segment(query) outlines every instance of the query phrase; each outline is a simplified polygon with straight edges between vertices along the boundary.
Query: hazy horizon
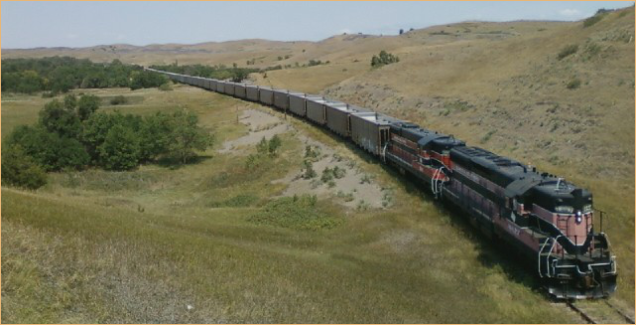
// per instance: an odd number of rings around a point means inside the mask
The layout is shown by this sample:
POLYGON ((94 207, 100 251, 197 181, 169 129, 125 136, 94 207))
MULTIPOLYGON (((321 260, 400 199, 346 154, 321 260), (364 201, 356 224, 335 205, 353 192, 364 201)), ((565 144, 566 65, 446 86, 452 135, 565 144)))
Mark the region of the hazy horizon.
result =
POLYGON ((275 41, 317 41, 345 33, 353 34, 396 35, 400 29, 419 29, 442 24, 458 23, 464 21, 487 21, 498 22, 524 20, 575 21, 591 16, 600 8, 615 9, 633 5, 632 1, 590 1, 564 2, 210 2, 5 2, 2 7, 2 49, 22 49, 59 47, 76 48, 104 45, 123 44, 138 46, 157 44, 190 44, 231 41, 246 39, 263 39, 275 41))

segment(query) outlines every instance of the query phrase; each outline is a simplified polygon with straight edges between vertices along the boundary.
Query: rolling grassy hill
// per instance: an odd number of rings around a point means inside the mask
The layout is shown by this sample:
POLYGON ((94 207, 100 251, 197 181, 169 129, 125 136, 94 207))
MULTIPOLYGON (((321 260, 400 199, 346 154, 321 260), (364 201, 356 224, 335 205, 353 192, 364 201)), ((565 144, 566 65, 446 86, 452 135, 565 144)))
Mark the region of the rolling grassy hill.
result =
MULTIPOLYGON (((203 124, 214 129, 217 143, 199 163, 176 169, 151 164, 127 173, 109 173, 96 170, 53 174, 48 186, 34 193, 2 188, 2 322, 526 322, 576 322, 580 319, 549 303, 526 267, 481 237, 456 214, 436 204, 418 188, 349 145, 300 121, 286 120, 297 130, 283 134, 282 156, 265 164, 258 173, 249 173, 243 167, 253 145, 236 152, 218 153, 224 142, 238 138, 250 131, 237 121, 241 111, 269 109, 179 85, 173 92, 113 90, 89 91, 103 97, 121 94, 138 98, 130 105, 102 108, 144 114, 185 108, 200 113, 203 124), (314 208, 337 219, 333 228, 308 230, 252 222, 284 191, 285 184, 277 183, 290 170, 301 169, 304 147, 299 134, 324 143, 371 175, 382 188, 390 188, 394 194, 392 206, 381 209, 350 209, 320 198, 314 208)), ((119 60, 141 64, 167 63, 240 64, 253 59, 258 67, 322 61, 330 64, 271 71, 250 76, 254 83, 321 94, 404 118, 463 139, 467 142, 532 164, 593 190, 596 207, 611 213, 606 228, 619 259, 619 291, 611 302, 634 311, 634 127, 634 7, 603 15, 596 23, 520 22, 499 23, 467 22, 412 31, 399 36, 339 35, 320 42, 278 42, 255 40, 190 45, 104 46, 85 49, 4 50, 3 58, 67 55, 101 61, 119 60), (370 58, 382 49, 398 55, 401 62, 371 70, 370 58), (559 59, 560 53, 573 44, 578 50, 559 59)), ((45 98, 3 95, 2 137, 17 125, 34 122, 45 98)))

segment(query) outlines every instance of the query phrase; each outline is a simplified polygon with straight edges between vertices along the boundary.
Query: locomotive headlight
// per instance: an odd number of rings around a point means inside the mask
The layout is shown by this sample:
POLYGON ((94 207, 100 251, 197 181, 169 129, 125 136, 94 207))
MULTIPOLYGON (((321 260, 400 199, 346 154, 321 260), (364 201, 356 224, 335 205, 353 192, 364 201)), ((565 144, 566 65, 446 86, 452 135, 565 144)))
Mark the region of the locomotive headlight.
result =
POLYGON ((577 213, 575 219, 576 224, 580 224, 582 221, 582 216, 581 211, 577 211, 577 213))

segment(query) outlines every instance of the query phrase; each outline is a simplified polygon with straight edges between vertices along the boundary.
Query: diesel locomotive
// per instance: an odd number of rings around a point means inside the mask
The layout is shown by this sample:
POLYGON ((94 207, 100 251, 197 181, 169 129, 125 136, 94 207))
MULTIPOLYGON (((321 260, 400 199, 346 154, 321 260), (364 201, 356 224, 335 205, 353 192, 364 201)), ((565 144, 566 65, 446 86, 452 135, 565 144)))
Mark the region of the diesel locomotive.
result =
POLYGON ((512 246, 524 256, 535 269, 551 296, 560 299, 603 298, 615 293, 617 273, 615 257, 612 253, 608 237, 602 230, 602 212, 594 211, 592 193, 551 174, 538 172, 535 168, 477 147, 467 146, 465 142, 448 135, 426 129, 412 123, 341 102, 327 99, 321 96, 232 82, 147 69, 165 75, 174 81, 273 107, 295 115, 327 129, 365 150, 403 173, 408 173, 429 188, 434 197, 459 208, 475 227, 491 238, 495 238, 512 246), (595 228, 595 216, 599 225, 595 228))

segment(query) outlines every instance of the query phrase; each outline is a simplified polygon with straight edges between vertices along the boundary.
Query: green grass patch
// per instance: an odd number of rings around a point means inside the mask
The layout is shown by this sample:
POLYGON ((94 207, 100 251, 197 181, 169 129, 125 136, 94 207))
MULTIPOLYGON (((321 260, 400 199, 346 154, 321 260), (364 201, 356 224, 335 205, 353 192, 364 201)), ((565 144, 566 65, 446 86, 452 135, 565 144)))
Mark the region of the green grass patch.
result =
POLYGON ((261 199, 257 196, 252 194, 246 193, 244 194, 240 194, 226 200, 218 202, 214 202, 210 204, 210 207, 246 207, 255 206, 261 199))
POLYGON ((270 202, 260 211, 248 218, 255 223, 294 229, 307 230, 331 229, 339 225, 343 222, 342 218, 331 216, 318 204, 315 196, 302 195, 304 196, 285 197, 276 199, 270 202))

